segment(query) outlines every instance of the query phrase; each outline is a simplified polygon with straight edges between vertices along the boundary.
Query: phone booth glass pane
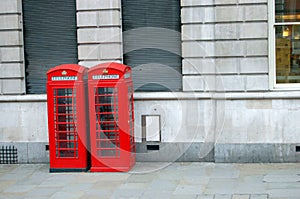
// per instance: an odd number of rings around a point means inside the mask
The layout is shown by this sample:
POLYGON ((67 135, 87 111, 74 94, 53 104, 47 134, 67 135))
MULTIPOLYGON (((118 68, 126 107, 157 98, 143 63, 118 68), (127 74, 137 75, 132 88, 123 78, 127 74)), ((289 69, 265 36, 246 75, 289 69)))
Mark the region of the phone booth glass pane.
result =
POLYGON ((118 121, 119 123, 118 112, 118 92, 117 88, 94 88, 95 96, 95 110, 96 116, 96 149, 98 157, 120 157, 120 139, 118 121))
POLYGON ((78 134, 76 126, 76 89, 70 88, 65 88, 61 89, 54 89, 54 113, 55 133, 56 153, 56 157, 59 158, 74 157, 78 158, 78 134))

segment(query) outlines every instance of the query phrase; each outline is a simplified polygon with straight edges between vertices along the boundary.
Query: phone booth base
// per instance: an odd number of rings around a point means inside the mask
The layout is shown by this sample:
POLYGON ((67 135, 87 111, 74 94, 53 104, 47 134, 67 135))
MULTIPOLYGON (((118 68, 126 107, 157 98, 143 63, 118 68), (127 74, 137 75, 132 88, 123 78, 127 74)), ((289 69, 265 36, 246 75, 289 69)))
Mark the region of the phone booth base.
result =
POLYGON ((72 172, 86 172, 90 170, 88 168, 76 169, 71 169, 65 168, 67 169, 60 168, 54 169, 56 168, 50 168, 49 171, 51 173, 57 173, 72 172))
POLYGON ((101 167, 101 166, 92 167, 90 168, 90 172, 126 172, 130 171, 135 164, 135 163, 131 165, 129 165, 126 167, 111 167, 105 166, 101 167))
POLYGON ((96 66, 89 69, 88 76, 88 83, 90 119, 90 133, 91 155, 91 172, 113 172, 118 171, 125 172, 130 170, 135 164, 135 154, 134 129, 133 90, 133 85, 131 77, 131 71, 130 67, 117 63, 105 63, 96 66))
POLYGON ((90 169, 90 172, 126 172, 130 171, 135 164, 135 156, 127 152, 127 154, 123 154, 122 156, 113 158, 114 159, 106 159, 102 158, 103 159, 99 160, 100 158, 92 157, 92 165, 90 169))
POLYGON ((86 95, 84 77, 87 73, 87 69, 85 67, 74 64, 66 64, 57 66, 47 72, 47 94, 48 116, 49 145, 50 165, 49 172, 86 172, 89 168, 89 163, 87 147, 88 143, 87 135, 86 114, 86 102, 85 97, 86 95))
POLYGON ((127 172, 131 170, 134 165, 133 165, 129 167, 118 167, 110 168, 106 166, 100 167, 91 167, 90 172, 127 172))

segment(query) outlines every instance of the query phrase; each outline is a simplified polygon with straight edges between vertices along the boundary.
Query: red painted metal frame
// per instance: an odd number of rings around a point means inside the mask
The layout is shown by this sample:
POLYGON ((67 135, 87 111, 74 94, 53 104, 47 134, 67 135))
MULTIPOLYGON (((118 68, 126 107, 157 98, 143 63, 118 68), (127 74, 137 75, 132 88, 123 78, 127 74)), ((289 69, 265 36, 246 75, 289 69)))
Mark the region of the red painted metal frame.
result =
POLYGON ((121 171, 125 172, 130 170, 134 166, 136 157, 135 150, 134 131, 133 88, 131 68, 125 65, 117 63, 104 63, 90 68, 88 74, 88 85, 90 129, 91 159, 91 172, 98 172, 103 171, 108 172, 121 171))
POLYGON ((56 66, 47 72, 47 94, 48 116, 49 145, 50 161, 50 172, 71 171, 87 171, 89 163, 88 162, 87 137, 86 112, 85 85, 84 77, 87 73, 87 68, 74 64, 62 64, 64 65, 56 66))

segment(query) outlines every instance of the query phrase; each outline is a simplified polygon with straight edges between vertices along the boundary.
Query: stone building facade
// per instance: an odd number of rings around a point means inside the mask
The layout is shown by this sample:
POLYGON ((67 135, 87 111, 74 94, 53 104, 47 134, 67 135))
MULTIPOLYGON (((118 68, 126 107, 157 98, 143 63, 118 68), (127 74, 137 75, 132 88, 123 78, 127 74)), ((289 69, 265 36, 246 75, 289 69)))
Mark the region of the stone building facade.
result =
MULTIPOLYGON (((153 92, 135 92, 135 129, 137 148, 137 157, 139 161, 204 161, 227 162, 300 162, 300 156, 300 124, 298 120, 300 116, 300 85, 293 84, 280 87, 275 82, 274 50, 275 42, 273 33, 275 1, 258 0, 179 0, 181 17, 180 47, 181 65, 180 82, 182 86, 179 91, 153 92)), ((22 0, 0 0, 0 111, 1 115, 0 126, 0 146, 15 146, 18 150, 18 161, 24 163, 49 162, 47 147, 48 141, 47 118, 47 103, 46 94, 28 94, 26 87, 26 64, 24 50, 24 30, 23 21, 22 0)), ((80 65, 90 67, 103 62, 112 61, 123 62, 125 35, 122 24, 122 0, 76 0, 76 12, 78 61, 80 65)))

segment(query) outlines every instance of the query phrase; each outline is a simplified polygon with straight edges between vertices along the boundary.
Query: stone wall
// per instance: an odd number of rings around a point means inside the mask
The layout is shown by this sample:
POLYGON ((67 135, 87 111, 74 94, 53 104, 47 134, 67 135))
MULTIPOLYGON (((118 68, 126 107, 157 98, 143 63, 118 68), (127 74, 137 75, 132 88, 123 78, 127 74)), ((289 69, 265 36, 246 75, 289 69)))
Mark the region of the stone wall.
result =
POLYGON ((300 108, 300 100, 297 96, 300 92, 279 92, 270 94, 260 98, 259 95, 250 97, 244 96, 243 98, 239 97, 232 97, 228 96, 225 100, 218 100, 219 106, 224 106, 224 114, 217 116, 217 121, 219 121, 218 128, 216 132, 215 149, 215 161, 218 162, 300 162, 300 153, 296 150, 296 146, 299 146, 300 140, 298 134, 300 127, 299 123, 297 119, 300 115, 299 106, 300 108), (293 97, 291 93, 297 94, 293 97))
POLYGON ((269 89, 268 80, 268 44, 267 1, 263 0, 254 1, 252 0, 229 0, 225 1, 218 0, 214 1, 210 0, 203 1, 191 0, 182 0, 182 30, 183 80, 183 91, 242 91, 266 91, 269 89))
POLYGON ((1 0, 0 5, 0 94, 25 94, 24 66, 23 49, 23 40, 22 29, 23 29, 21 12, 22 12, 22 0, 1 0))
POLYGON ((47 149, 48 141, 47 108, 46 100, 47 100, 45 95, 4 95, 0 97, 0 146, 8 147, 13 146, 17 149, 18 153, 18 163, 34 163, 49 162, 49 154, 47 149))
POLYGON ((122 49, 121 18, 121 4, 120 0, 92 0, 94 1, 86 0, 77 0, 77 11, 78 43, 78 54, 79 64, 90 67, 100 63, 111 61, 121 62, 122 58, 122 49))
POLYGON ((160 94, 144 96, 140 94, 135 94, 135 105, 136 109, 135 114, 135 135, 137 136, 138 156, 138 160, 147 161, 170 161, 176 157, 181 161, 204 161, 227 162, 300 162, 300 151, 295 149, 300 146, 300 139, 298 135, 300 125, 297 118, 300 116, 300 92, 269 92, 267 93, 255 92, 247 93, 228 93, 224 94, 220 93, 211 94, 197 93, 186 93, 160 94), (161 143, 141 142, 142 131, 141 124, 142 115, 161 115, 161 143), (158 145, 160 149, 156 151, 147 150, 147 145, 158 145))

